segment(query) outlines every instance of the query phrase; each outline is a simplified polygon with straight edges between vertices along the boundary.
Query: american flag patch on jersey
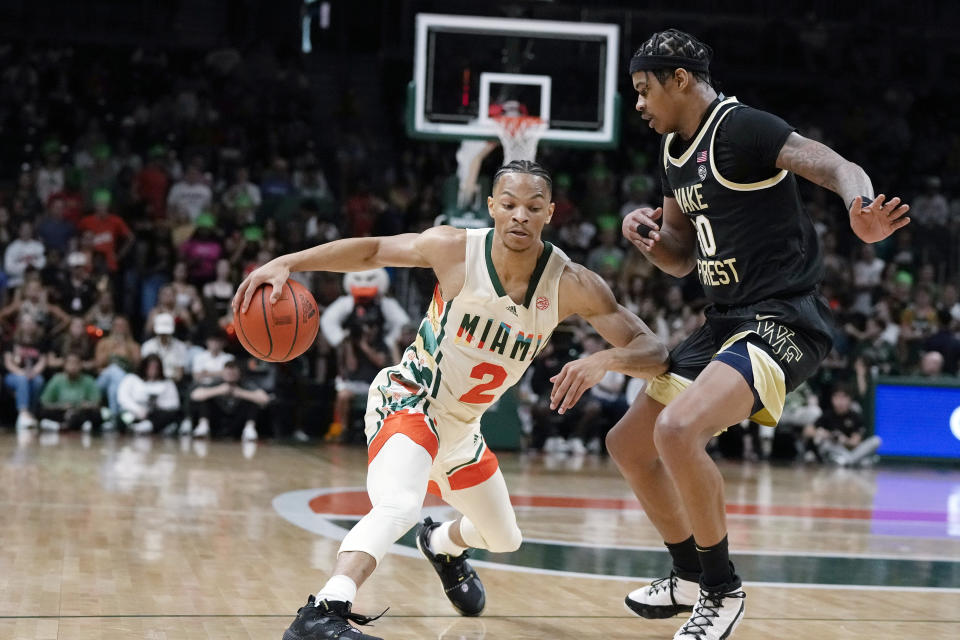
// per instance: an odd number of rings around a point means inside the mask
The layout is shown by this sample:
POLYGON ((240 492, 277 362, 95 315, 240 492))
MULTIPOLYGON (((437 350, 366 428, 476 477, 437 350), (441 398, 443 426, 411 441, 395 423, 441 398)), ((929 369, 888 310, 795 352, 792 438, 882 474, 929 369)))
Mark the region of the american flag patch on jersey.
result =
POLYGON ((704 151, 700 151, 697 155, 697 163, 703 163, 707 162, 708 156, 708 151, 706 150, 702 150, 704 151))

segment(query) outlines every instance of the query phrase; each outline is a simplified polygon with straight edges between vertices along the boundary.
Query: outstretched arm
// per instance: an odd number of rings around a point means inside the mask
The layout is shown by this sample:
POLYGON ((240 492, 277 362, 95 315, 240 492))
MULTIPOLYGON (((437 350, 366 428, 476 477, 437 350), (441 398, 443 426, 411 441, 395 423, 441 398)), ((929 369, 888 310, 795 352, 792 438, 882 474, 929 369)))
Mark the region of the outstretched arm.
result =
POLYGON ((271 304, 278 300, 283 286, 291 272, 308 271, 352 272, 384 267, 416 267, 435 268, 455 253, 453 249, 459 239, 465 237, 465 231, 449 227, 434 227, 419 234, 411 233, 383 237, 349 238, 333 241, 298 252, 277 257, 254 271, 241 283, 233 300, 233 309, 246 311, 253 294, 260 285, 266 283, 272 285, 271 304))
POLYGON ((652 378, 667 369, 668 353, 664 345, 638 317, 617 303, 611 290, 600 276, 579 265, 570 265, 564 273, 560 283, 561 318, 576 314, 584 318, 613 347, 565 364, 559 373, 551 379, 554 385, 551 395, 551 408, 563 413, 574 405, 586 390, 598 383, 608 371, 616 371, 632 377, 652 378))
POLYGON ((904 216, 909 210, 909 205, 903 204, 898 196, 887 201, 883 194, 874 197, 874 188, 868 176, 860 166, 848 161, 825 145, 792 132, 781 149, 777 159, 777 168, 788 170, 838 194, 842 199, 849 213, 851 228, 860 239, 868 243, 878 242, 909 223, 911 219, 904 216))

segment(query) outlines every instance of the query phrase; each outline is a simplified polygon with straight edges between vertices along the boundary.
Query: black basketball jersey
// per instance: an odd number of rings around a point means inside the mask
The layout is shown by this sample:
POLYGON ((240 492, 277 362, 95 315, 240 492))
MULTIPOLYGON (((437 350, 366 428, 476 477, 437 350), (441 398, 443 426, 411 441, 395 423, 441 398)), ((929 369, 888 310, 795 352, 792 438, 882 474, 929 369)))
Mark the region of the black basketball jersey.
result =
POLYGON ((693 140, 682 154, 675 156, 670 152, 675 133, 664 136, 661 146, 661 158, 668 187, 682 210, 695 226, 697 241, 697 272, 708 299, 716 304, 733 306, 753 303, 768 298, 782 298, 813 290, 822 278, 822 261, 818 239, 809 216, 803 211, 794 174, 771 165, 768 177, 752 183, 740 183, 729 180, 718 171, 718 152, 729 160, 732 150, 715 148, 718 127, 733 110, 747 108, 732 97, 714 102, 693 140))

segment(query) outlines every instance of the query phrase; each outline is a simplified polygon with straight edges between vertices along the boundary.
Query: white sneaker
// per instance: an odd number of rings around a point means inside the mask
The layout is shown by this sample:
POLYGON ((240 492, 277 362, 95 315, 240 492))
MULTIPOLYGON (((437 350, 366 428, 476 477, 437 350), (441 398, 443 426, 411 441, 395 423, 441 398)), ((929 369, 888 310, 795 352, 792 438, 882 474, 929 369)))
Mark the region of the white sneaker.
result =
POLYGON ((153 430, 153 423, 149 420, 142 420, 133 423, 130 427, 132 431, 136 434, 150 434, 153 430))
POLYGON ((744 617, 745 605, 745 595, 742 589, 738 586, 732 590, 724 592, 711 592, 701 589, 699 598, 689 619, 675 635, 673 640, 723 640, 729 638, 744 617))
POLYGON ((544 444, 543 451, 544 453, 557 454, 566 454, 568 450, 567 442, 561 436, 552 436, 554 437, 547 438, 544 444))
POLYGON ((45 418, 40 420, 40 429, 44 431, 59 431, 61 427, 61 424, 54 420, 45 418))
POLYGON ((256 441, 258 438, 258 433, 255 426, 251 421, 244 426, 241 437, 241 440, 246 442, 249 441, 256 441))
POLYGON ((301 443, 307 443, 310 441, 310 437, 306 433, 300 429, 296 429, 291 436, 294 441, 301 443))
POLYGON ((657 619, 673 617, 681 613, 691 613, 699 598, 700 589, 698 582, 681 579, 675 572, 671 572, 670 576, 656 580, 646 586, 631 592, 625 597, 625 605, 633 614, 650 619, 657 619))
POLYGON ((189 436, 192 432, 193 428, 193 424, 191 418, 184 418, 181 422, 179 427, 178 434, 182 436, 186 435, 189 436))
POLYGON ((554 453, 558 451, 558 445, 562 442, 562 438, 556 436, 545 438, 544 445, 542 451, 545 453, 554 453))
POLYGON ((201 419, 196 426, 193 431, 193 437, 208 437, 210 433, 209 421, 205 419, 201 419))
POLYGON ((579 456, 585 455, 587 453, 587 449, 581 438, 574 437, 567 440, 566 443, 567 449, 572 455, 579 456))
POLYGON ((28 412, 24 411, 19 413, 16 422, 16 430, 21 431, 35 427, 37 424, 36 419, 28 412))
POLYGON ((81 432, 85 434, 89 434, 92 430, 93 426, 92 421, 87 420, 82 423, 81 428, 81 432))

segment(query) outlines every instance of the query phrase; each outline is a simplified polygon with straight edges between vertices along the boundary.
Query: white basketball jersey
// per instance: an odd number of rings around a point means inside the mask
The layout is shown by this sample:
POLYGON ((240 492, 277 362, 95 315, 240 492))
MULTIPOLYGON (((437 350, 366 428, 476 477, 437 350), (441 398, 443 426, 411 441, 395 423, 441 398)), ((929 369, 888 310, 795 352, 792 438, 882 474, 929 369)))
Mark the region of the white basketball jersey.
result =
POLYGON ((466 231, 465 279, 462 289, 452 300, 444 301, 436 288, 426 316, 419 327, 417 339, 404 352, 400 366, 391 367, 378 376, 378 382, 385 382, 370 391, 380 395, 382 412, 417 408, 433 418, 443 415, 465 423, 475 422, 510 387, 518 382, 536 355, 544 348, 558 321, 558 290, 561 275, 569 259, 562 251, 545 242, 523 301, 515 303, 504 290, 492 262, 493 229, 471 229, 466 231))

